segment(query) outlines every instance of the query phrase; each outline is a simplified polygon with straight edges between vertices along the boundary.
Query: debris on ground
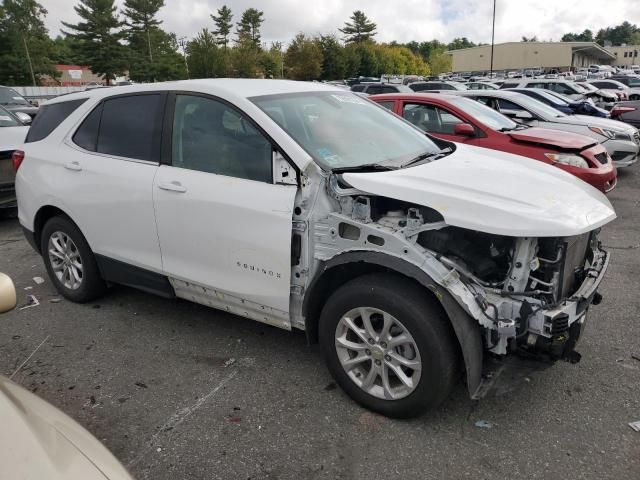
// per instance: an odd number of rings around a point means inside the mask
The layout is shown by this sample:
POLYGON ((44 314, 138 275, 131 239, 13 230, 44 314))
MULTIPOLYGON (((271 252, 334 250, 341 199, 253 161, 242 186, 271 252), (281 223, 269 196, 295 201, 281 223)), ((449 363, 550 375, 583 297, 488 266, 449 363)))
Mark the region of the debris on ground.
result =
POLYGON ((149 387, 144 383, 142 382, 137 381, 139 382, 135 382, 135 385, 141 388, 145 388, 145 389, 149 387))
POLYGON ((26 286, 28 287, 24 287, 24 290, 31 290, 34 288, 31 286, 26 286))
POLYGON ((631 358, 635 360, 640 361, 640 355, 634 354, 633 355, 632 353, 631 358))
POLYGON ((40 304, 37 298, 33 295, 28 295, 27 297, 27 301, 26 305, 23 306, 19 309, 22 310, 40 305, 40 304))
POLYGON ((53 298, 48 301, 51 303, 60 303, 61 301, 61 299, 59 298, 53 298))
POLYGON ((332 382, 330 383, 324 387, 324 390, 327 391, 331 391, 336 389, 337 388, 335 382, 332 382))
POLYGON ((236 362, 236 359, 234 358, 230 358, 224 362, 224 366, 225 368, 230 366, 236 362))
POLYGON ((639 421, 631 422, 627 424, 635 431, 638 432, 640 432, 640 420, 639 421))
POLYGON ((479 420, 475 422, 475 426, 479 428, 482 428, 489 429, 493 427, 493 423, 489 421, 485 420, 479 420))
POLYGON ((35 276, 37 277, 33 277, 33 281, 37 284, 39 285, 44 283, 45 282, 44 278, 40 277, 41 276, 35 276))
POLYGON ((227 423, 230 423, 237 424, 241 423, 241 418, 237 416, 226 416, 225 419, 227 423))

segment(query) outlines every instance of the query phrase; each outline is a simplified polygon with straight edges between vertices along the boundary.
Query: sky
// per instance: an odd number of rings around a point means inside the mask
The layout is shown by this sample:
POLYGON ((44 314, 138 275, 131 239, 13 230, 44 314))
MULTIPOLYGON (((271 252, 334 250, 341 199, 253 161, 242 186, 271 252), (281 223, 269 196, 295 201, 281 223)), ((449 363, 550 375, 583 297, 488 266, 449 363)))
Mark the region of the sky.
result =
MULTIPOLYGON (((286 44, 299 31, 312 35, 320 33, 337 33, 354 10, 360 9, 378 25, 376 40, 384 42, 395 40, 399 42, 437 40, 448 42, 456 37, 466 37, 475 42, 490 42, 493 0, 368 0, 364 2, 341 0, 165 0, 165 6, 158 12, 165 30, 191 39, 204 27, 213 28, 213 23, 209 15, 226 3, 232 10, 236 22, 244 9, 253 7, 263 11, 265 20, 261 30, 263 41, 282 41, 286 44)), ((640 24, 640 10, 634 0, 497 0, 496 31, 496 42, 519 41, 522 36, 537 36, 539 40, 559 40, 565 32, 580 32, 589 27, 596 32, 599 28, 618 25, 624 21, 640 24)), ((73 8, 75 0, 38 0, 49 11, 45 23, 53 37, 60 32, 61 21, 74 22, 78 20, 73 8)), ((116 0, 116 4, 121 6, 125 0, 116 0)))

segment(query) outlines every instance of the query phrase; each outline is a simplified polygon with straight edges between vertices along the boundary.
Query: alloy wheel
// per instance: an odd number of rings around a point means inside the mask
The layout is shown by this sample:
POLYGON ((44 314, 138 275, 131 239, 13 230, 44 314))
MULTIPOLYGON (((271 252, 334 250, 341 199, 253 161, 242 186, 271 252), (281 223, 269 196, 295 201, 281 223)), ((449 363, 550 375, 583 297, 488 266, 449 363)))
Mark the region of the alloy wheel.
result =
POLYGON ((77 290, 82 285, 83 277, 83 262, 79 250, 71 238, 65 232, 57 231, 50 236, 48 244, 48 254, 52 269, 56 277, 64 287, 73 290, 77 290))

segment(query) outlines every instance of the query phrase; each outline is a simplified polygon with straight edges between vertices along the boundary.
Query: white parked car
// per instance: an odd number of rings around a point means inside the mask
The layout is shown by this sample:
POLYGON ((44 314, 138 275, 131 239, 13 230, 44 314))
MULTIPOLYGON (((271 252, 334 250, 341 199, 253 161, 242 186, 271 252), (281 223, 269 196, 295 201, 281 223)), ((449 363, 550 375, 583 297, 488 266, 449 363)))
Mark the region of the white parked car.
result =
POLYGON ((15 210, 16 202, 14 183, 15 173, 12 163, 12 155, 15 150, 21 148, 29 127, 23 121, 31 122, 30 118, 21 120, 15 113, 7 110, 0 106, 0 211, 7 209, 11 209, 15 210))
POLYGON ((413 416, 442 402, 464 370, 470 394, 478 399, 487 388, 482 359, 489 355, 502 358, 520 353, 549 360, 578 357, 574 349, 584 325, 590 304, 601 300, 597 291, 610 258, 598 241, 598 229, 616 217, 611 205, 599 191, 565 172, 530 159, 434 139, 359 95, 319 83, 219 79, 141 85, 73 94, 46 103, 29 133, 17 175, 19 219, 33 246, 41 253, 53 283, 66 298, 83 303, 102 295, 110 283, 122 283, 170 297, 176 296, 283 328, 304 330, 310 341, 320 341, 329 368, 339 385, 358 402, 387 416, 413 416))
POLYGON ((526 79, 528 78, 509 80, 504 82, 501 87, 502 89, 521 88, 538 88, 551 90, 564 95, 576 101, 585 99, 587 91, 582 87, 573 82, 558 78, 557 74, 553 79, 548 75, 543 79, 526 79))

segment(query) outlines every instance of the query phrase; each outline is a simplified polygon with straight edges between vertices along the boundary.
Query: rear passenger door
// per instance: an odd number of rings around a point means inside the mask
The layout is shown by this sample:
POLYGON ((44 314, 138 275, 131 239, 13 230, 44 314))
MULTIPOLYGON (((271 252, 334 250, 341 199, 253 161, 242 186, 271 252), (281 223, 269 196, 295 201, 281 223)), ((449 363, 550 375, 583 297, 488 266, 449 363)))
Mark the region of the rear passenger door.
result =
POLYGON ((275 184, 272 170, 274 145, 252 121, 230 104, 214 97, 180 93, 170 97, 165 132, 169 142, 164 152, 163 162, 155 179, 153 193, 164 271, 171 281, 178 296, 283 327, 289 326, 289 309, 293 204, 298 186, 275 184))
POLYGON ((68 147, 59 166, 59 174, 71 215, 79 226, 100 261, 115 260, 156 272, 161 272, 161 259, 155 221, 152 198, 153 179, 159 166, 162 122, 166 93, 149 93, 111 97, 100 102, 80 123, 78 127, 66 141, 68 147))

